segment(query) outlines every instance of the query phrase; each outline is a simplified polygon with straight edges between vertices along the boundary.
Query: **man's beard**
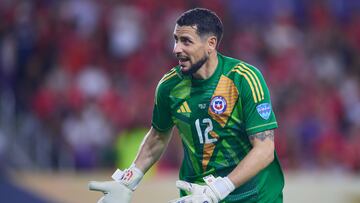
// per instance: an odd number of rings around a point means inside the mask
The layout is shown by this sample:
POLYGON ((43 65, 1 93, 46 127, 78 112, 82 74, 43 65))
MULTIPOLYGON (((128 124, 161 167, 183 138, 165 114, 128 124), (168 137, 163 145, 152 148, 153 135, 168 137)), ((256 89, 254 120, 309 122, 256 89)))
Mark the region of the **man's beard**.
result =
POLYGON ((199 60, 194 64, 187 70, 185 70, 181 69, 181 70, 184 75, 190 75, 197 72, 207 61, 208 60, 208 56, 205 55, 204 57, 199 60))

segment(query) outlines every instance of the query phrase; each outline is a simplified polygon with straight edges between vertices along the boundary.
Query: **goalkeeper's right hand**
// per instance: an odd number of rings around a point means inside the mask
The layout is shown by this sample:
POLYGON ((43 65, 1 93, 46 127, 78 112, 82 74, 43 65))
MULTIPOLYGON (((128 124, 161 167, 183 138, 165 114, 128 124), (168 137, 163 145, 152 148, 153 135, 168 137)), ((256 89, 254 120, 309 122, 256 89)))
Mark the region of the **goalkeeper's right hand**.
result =
POLYGON ((136 189, 143 176, 143 172, 139 169, 133 164, 131 167, 123 171, 117 169, 111 177, 116 181, 109 181, 101 182, 91 181, 89 184, 89 189, 91 190, 103 192, 104 196, 97 203, 130 203, 133 191, 136 189))
POLYGON ((133 191, 128 188, 120 182, 114 181, 109 181, 101 182, 91 181, 89 184, 89 188, 90 190, 99 191, 104 193, 104 196, 97 202, 100 203, 130 203, 131 201, 133 191))

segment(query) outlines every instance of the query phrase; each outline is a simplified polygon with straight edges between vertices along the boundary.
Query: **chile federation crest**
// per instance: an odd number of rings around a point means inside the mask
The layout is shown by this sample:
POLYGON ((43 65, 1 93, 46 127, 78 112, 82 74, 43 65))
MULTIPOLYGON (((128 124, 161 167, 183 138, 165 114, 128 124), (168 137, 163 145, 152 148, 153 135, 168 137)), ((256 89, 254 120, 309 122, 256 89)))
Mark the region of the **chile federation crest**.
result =
POLYGON ((213 113, 218 114, 223 114, 221 113, 225 112, 227 105, 227 103, 224 97, 220 96, 216 96, 214 97, 213 97, 210 104, 210 108, 213 113))

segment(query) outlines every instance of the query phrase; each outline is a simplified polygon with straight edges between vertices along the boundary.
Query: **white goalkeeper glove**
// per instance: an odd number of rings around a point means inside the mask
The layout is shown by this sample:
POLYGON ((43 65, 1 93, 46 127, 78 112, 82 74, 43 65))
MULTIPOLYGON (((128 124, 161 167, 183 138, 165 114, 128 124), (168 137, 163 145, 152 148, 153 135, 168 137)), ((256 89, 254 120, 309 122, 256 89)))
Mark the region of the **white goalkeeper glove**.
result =
POLYGON ((234 184, 230 180, 228 177, 223 178, 219 177, 215 178, 212 174, 203 178, 206 184, 207 185, 200 185, 180 180, 176 182, 176 186, 180 189, 187 191, 192 194, 178 199, 172 200, 168 203, 217 203, 222 200, 232 192, 235 188, 234 184))
POLYGON ((89 184, 89 189, 91 190, 103 192, 104 196, 97 203, 130 203, 132 196, 133 191, 136 189, 139 183, 144 176, 143 172, 139 169, 133 164, 127 169, 123 171, 117 169, 112 176, 115 181, 109 181, 101 182, 91 181, 89 184))

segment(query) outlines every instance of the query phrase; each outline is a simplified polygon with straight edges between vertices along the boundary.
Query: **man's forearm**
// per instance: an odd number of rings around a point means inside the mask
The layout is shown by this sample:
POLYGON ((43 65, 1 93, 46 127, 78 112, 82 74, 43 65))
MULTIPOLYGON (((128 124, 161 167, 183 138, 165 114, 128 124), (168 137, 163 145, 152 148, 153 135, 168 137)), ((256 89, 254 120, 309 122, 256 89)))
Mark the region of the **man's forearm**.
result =
POLYGON ((272 129, 271 131, 265 131, 254 135, 250 138, 252 143, 253 143, 253 147, 250 151, 245 157, 238 165, 228 176, 230 180, 234 183, 235 187, 238 187, 253 177, 272 162, 274 159, 274 148, 273 133, 272 129))
POLYGON ((155 162, 159 160, 162 154, 166 148, 172 135, 172 130, 169 130, 171 131, 165 133, 161 133, 157 131, 153 128, 151 128, 145 137, 141 145, 138 153, 136 157, 134 162, 137 168, 138 168, 144 173, 146 173, 149 169, 155 162))

